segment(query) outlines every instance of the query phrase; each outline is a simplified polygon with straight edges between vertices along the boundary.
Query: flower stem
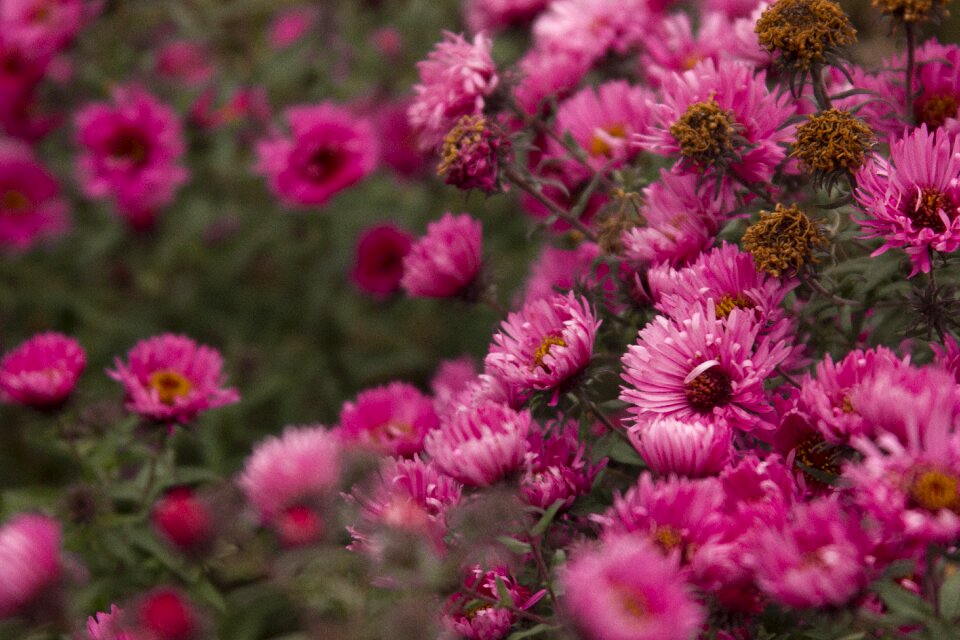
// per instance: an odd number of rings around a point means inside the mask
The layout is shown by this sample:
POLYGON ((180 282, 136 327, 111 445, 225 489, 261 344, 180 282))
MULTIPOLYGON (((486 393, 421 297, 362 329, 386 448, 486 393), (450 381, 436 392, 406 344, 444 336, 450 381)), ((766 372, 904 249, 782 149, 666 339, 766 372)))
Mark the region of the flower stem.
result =
POLYGON ((539 185, 532 182, 526 177, 521 174, 513 167, 507 167, 504 174, 510 182, 528 193, 547 208, 553 214, 569 224, 594 243, 598 240, 594 231, 587 226, 579 219, 561 207, 543 192, 539 185))

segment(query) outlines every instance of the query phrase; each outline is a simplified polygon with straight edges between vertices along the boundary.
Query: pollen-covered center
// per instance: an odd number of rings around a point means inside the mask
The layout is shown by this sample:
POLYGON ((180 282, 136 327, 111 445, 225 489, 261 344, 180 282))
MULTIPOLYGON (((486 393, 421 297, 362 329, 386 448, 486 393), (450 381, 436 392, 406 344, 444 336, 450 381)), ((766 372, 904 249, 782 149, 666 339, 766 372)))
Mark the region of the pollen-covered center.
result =
POLYGON ((916 474, 909 486, 909 495, 915 505, 930 511, 935 511, 946 508, 957 512, 960 507, 960 495, 957 490, 960 486, 960 479, 955 475, 945 471, 936 469, 927 469, 916 474))
POLYGON ((681 545, 682 541, 682 536, 678 530, 670 526, 659 526, 654 533, 654 541, 664 552, 669 552, 681 545))
POLYGON ((733 294, 725 294, 715 303, 716 317, 723 319, 727 318, 734 309, 751 310, 755 309, 757 305, 751 298, 742 293, 733 294))
POLYGON ((956 95, 952 94, 933 94, 917 101, 915 108, 915 116, 918 124, 926 124, 930 130, 943 126, 947 119, 956 117, 960 104, 956 95))
POLYGON ((710 413, 714 408, 727 405, 733 397, 732 386, 730 376, 717 365, 708 369, 685 384, 685 394, 690 405, 700 413, 710 413))
POLYGON ((932 187, 919 189, 915 199, 909 203, 905 213, 913 223, 915 227, 931 229, 936 233, 942 233, 947 229, 941 217, 940 212, 945 213, 948 219, 952 221, 957 215, 957 207, 947 195, 932 187))
POLYGON ((157 391, 161 402, 168 405, 173 405, 176 399, 187 395, 191 390, 193 386, 191 382, 181 374, 175 371, 169 370, 160 370, 151 374, 149 381, 149 386, 157 391))
POLYGON ((595 157, 602 156, 611 157, 613 153, 613 148, 611 141, 615 139, 619 140, 627 138, 627 132, 624 124, 614 124, 603 128, 595 132, 592 137, 588 148, 590 155, 595 157))
POLYGON ((4 192, 0 200, 0 209, 5 213, 21 213, 27 210, 30 205, 30 200, 20 191, 13 189, 4 192))
POLYGON ((691 104, 686 111, 670 128, 670 132, 679 146, 682 156, 699 164, 712 164, 734 149, 734 142, 737 131, 737 124, 731 111, 722 109, 712 97, 708 100, 691 104))
POLYGON ((338 149, 331 147, 321 147, 311 154, 304 168, 304 172, 307 178, 315 182, 320 182, 325 180, 338 171, 343 162, 342 153, 338 149))
POLYGON ((548 373, 550 372, 549 366, 544 363, 544 359, 550 352, 551 348, 555 346, 564 347, 568 345, 559 334, 551 334, 544 337, 542 341, 533 353, 533 363, 531 366, 531 370, 541 367, 548 373))
POLYGON ((649 609, 649 605, 645 596, 637 589, 626 586, 615 585, 613 589, 614 599, 623 612, 634 618, 641 620, 645 619, 648 615, 649 609))
POLYGON ((122 129, 113 136, 108 145, 108 152, 112 159, 126 161, 135 166, 143 165, 146 161, 149 147, 147 142, 139 132, 132 130, 122 129))

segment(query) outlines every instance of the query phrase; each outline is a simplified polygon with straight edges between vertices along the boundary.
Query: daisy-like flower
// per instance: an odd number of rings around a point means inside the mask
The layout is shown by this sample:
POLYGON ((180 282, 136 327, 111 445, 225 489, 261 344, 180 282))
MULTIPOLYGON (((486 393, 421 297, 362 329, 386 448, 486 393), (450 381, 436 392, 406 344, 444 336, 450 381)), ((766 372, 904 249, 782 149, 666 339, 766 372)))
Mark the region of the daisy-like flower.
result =
POLYGON ((734 172, 739 178, 749 183, 768 182, 786 154, 783 144, 793 139, 795 127, 784 123, 795 114, 795 106, 786 93, 773 93, 768 89, 764 72, 755 73, 753 66, 738 62, 705 60, 690 70, 664 79, 662 104, 651 105, 653 122, 645 133, 638 135, 635 140, 643 149, 651 153, 679 158, 679 168, 715 175, 718 170, 734 172))
POLYGON ((565 567, 560 577, 564 590, 563 606, 586 637, 592 640, 689 640, 697 635, 705 618, 704 611, 695 601, 675 561, 664 557, 648 541, 632 536, 620 536, 602 542, 599 546, 581 548, 565 567))
POLYGON ((658 47, 647 47, 640 57, 641 69, 649 83, 654 86, 660 86, 666 77, 689 70, 702 60, 709 59, 716 61, 722 56, 726 57, 732 43, 731 18, 723 13, 714 11, 702 13, 696 35, 690 18, 685 12, 664 17, 655 23, 651 40, 658 43, 658 47))
POLYGON ((340 106, 327 102, 321 104, 290 107, 283 114, 290 128, 291 136, 286 137, 277 133, 257 144, 257 172, 267 177, 270 188, 287 207, 322 206, 338 193, 363 179, 375 169, 379 158, 378 140, 370 123, 340 106))
POLYGON ((400 281, 403 275, 403 259, 409 252, 413 240, 410 234, 394 225, 387 223, 373 226, 365 229, 357 242, 355 253, 355 265, 351 273, 351 280, 364 292, 379 298, 384 298, 400 289, 400 281))
POLYGON ((411 296, 440 298, 458 296, 466 296, 479 275, 482 264, 482 224, 467 214, 454 215, 448 212, 438 220, 427 225, 427 234, 415 242, 403 260, 404 274, 401 280, 401 286, 411 296))
POLYGON ((904 248, 912 263, 911 277, 920 272, 927 273, 931 270, 930 250, 952 253, 960 246, 960 142, 941 128, 930 134, 925 124, 891 144, 889 161, 878 157, 866 163, 857 174, 856 201, 867 216, 857 220, 868 238, 884 238, 884 244, 871 255, 875 256, 894 248, 904 248))
POLYGON ((764 390, 764 381, 790 353, 790 348, 782 341, 773 341, 759 336, 761 326, 756 323, 752 312, 734 308, 725 319, 718 318, 715 304, 693 310, 692 316, 677 323, 660 315, 640 331, 638 342, 630 346, 622 359, 624 369, 621 399, 631 404, 630 410, 640 422, 662 415, 684 420, 712 418, 742 430, 771 429, 772 408, 764 390))
POLYGON ((592 465, 586 457, 586 446, 577 440, 578 425, 576 421, 562 422, 558 421, 542 430, 533 428, 528 438, 529 448, 524 461, 524 472, 520 482, 521 495, 528 504, 546 509, 558 500, 562 500, 564 508, 569 508, 578 496, 589 493, 596 476, 606 463, 606 459, 592 465), (545 435, 544 431, 549 431, 551 435, 545 435))
POLYGON ((498 31, 512 25, 522 24, 531 20, 541 11, 550 4, 550 0, 466 0, 464 11, 465 20, 471 32, 476 33, 483 31, 492 32, 498 31))
POLYGON ((5 355, 0 363, 0 400, 37 408, 53 408, 59 406, 69 397, 86 365, 86 353, 77 341, 60 333, 51 332, 36 335, 5 355))
POLYGON ((82 108, 75 117, 76 139, 82 150, 77 161, 77 173, 85 194, 90 198, 112 198, 122 215, 135 228, 147 228, 154 223, 158 210, 172 203, 177 190, 188 178, 188 171, 180 164, 185 148, 180 121, 173 110, 142 89, 134 87, 121 87, 114 91, 113 104, 93 103, 82 108))
POLYGON ((68 206, 61 196, 59 185, 54 177, 34 156, 28 146, 0 139, 0 246, 17 251, 28 249, 40 239, 64 233, 69 225, 68 206))
POLYGON ((366 390, 358 395, 355 402, 346 402, 341 410, 339 426, 334 430, 344 443, 355 443, 384 455, 408 457, 421 452, 425 435, 439 425, 432 400, 422 394, 414 386, 400 382, 394 382, 388 385, 366 390))
POLYGON ((5 37, 23 46, 46 55, 53 54, 66 47, 80 29, 83 21, 84 5, 83 0, 5 0, 0 6, 0 25, 5 37))
POLYGON ((486 572, 479 564, 469 568, 463 584, 468 589, 498 601, 501 599, 499 583, 510 595, 513 605, 511 609, 498 607, 494 603, 480 602, 469 593, 457 592, 448 599, 442 621, 444 626, 461 638, 469 640, 500 640, 506 637, 517 618, 517 614, 512 609, 527 610, 534 605, 546 594, 544 590, 531 595, 530 590, 519 584, 503 565, 486 572))
POLYGON ((559 51, 575 55, 587 61, 589 66, 610 52, 624 54, 641 44, 648 35, 647 31, 650 20, 650 8, 645 0, 558 0, 550 4, 547 10, 539 16, 533 26, 534 46, 539 49, 549 51, 559 51))
POLYGON ((482 115, 488 97, 492 94, 499 84, 499 77, 491 56, 492 42, 485 34, 477 34, 471 44, 461 35, 445 32, 443 40, 435 46, 426 59, 417 64, 421 83, 414 86, 415 97, 408 110, 408 118, 420 135, 421 145, 425 148, 434 148, 439 145, 450 130, 463 115, 482 115))
POLYGON ((870 579, 871 545, 860 523, 860 515, 847 511, 837 499, 825 498, 797 506, 791 513, 789 522, 782 528, 760 528, 756 533, 751 549, 749 562, 755 567, 757 585, 773 600, 791 607, 818 607, 843 605, 860 592, 870 579))
POLYGON ((586 301, 572 293, 558 294, 551 298, 531 301, 519 313, 510 313, 494 338, 484 364, 493 373, 521 390, 557 390, 588 366, 597 332, 600 323, 586 301))
POLYGON ((103 612, 99 612, 88 618, 86 626, 87 636, 87 640, 136 640, 133 635, 121 629, 122 622, 125 617, 124 612, 115 605, 111 605, 111 609, 109 613, 103 612))
POLYGON ((54 588, 59 581, 62 573, 61 551, 62 545, 62 534, 60 524, 49 517, 37 514, 19 514, 0 527, 0 620, 20 614, 48 590, 54 588))
POLYGON ((661 475, 672 474, 694 478, 716 475, 725 467, 732 455, 732 430, 723 423, 697 420, 680 420, 670 417, 658 417, 648 424, 636 425, 629 430, 628 435, 631 443, 651 470, 661 475))
POLYGON ((163 334, 139 342, 129 353, 126 364, 117 357, 114 370, 107 370, 108 375, 123 385, 126 393, 128 410, 152 421, 185 424, 191 421, 204 411, 238 402, 241 397, 235 388, 225 388, 225 376, 222 371, 222 358, 217 350, 197 343, 186 336, 163 334))
POLYGON ((443 420, 440 428, 432 430, 427 436, 425 442, 425 450, 442 471, 468 486, 477 487, 489 486, 521 467, 528 445, 527 438, 531 425, 530 411, 517 411, 496 402, 488 401, 474 406, 461 406, 443 420))

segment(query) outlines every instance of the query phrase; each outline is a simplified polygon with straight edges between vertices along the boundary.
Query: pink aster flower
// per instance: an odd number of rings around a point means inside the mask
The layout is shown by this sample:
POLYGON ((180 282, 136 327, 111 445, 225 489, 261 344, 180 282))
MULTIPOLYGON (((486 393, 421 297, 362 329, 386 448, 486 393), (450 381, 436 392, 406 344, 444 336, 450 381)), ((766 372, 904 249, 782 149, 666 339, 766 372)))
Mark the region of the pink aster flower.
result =
POLYGON ((125 390, 128 410, 150 420, 158 422, 187 424, 206 410, 238 402, 241 397, 235 388, 225 388, 225 376, 222 371, 222 358, 218 351, 210 347, 198 344, 186 336, 163 334, 139 342, 128 354, 127 364, 116 358, 114 370, 108 370, 108 375, 122 384, 125 390))
POLYGON ((693 311, 692 316, 678 323, 659 316, 640 331, 638 342, 630 346, 622 359, 625 383, 620 398, 632 405, 630 409, 640 422, 661 415, 684 420, 693 420, 708 417, 719 420, 742 430, 771 429, 772 408, 764 390, 764 381, 790 353, 790 348, 782 341, 775 342, 759 336, 761 327, 754 320, 751 313, 734 308, 725 319, 718 319, 713 305, 693 311))
POLYGON ((537 258, 530 267, 530 272, 525 287, 525 304, 535 300, 551 298, 557 293, 568 291, 578 283, 586 280, 590 274, 593 263, 600 254, 600 246, 591 242, 583 242, 574 249, 563 249, 545 245, 537 258))
POLYGON ((68 206, 61 196, 59 186, 55 178, 34 156, 28 146, 0 139, 0 246, 17 251, 27 249, 43 238, 56 236, 65 232, 69 225, 68 206))
POLYGON ((709 59, 716 61, 724 56, 731 43, 731 20, 726 14, 715 12, 706 12, 700 16, 700 22, 695 35, 690 17, 684 12, 665 17, 655 22, 651 41, 657 42, 658 46, 645 48, 640 58, 641 68, 650 85, 658 86, 669 76, 689 70, 702 60, 709 59))
POLYGON ((725 496, 724 510, 739 520, 760 522, 764 526, 779 526, 783 524, 788 513, 800 500, 802 492, 789 468, 778 455, 771 455, 762 459, 753 454, 745 455, 733 465, 726 468, 721 474, 720 478, 725 496))
POLYGON ((18 615, 59 582, 63 569, 61 560, 62 534, 60 524, 49 517, 37 514, 19 514, 0 527, 0 620, 18 615))
POLYGON ((372 118, 380 142, 381 160, 388 167, 400 178, 418 177, 424 174, 430 162, 434 161, 432 150, 428 153, 420 149, 417 132, 409 122, 406 114, 409 107, 409 100, 401 100, 381 105, 374 112, 372 118))
POLYGON ((315 9, 309 7, 296 7, 279 12, 269 26, 269 43, 275 49, 283 49, 291 46, 301 39, 313 25, 317 17, 315 9))
POLYGON ((401 286, 411 296, 440 298, 466 295, 478 277, 482 264, 482 224, 467 214, 454 215, 448 212, 438 220, 428 224, 426 235, 415 242, 403 260, 404 274, 401 280, 401 286))
MULTIPOLYGON (((476 599, 468 593, 457 592, 448 599, 443 618, 444 626, 461 638, 468 640, 501 640, 507 636, 517 619, 517 614, 510 609, 498 607, 491 603, 476 603, 476 599)), ((527 610, 538 602, 544 596, 545 590, 532 595, 529 589, 520 585, 504 566, 500 566, 486 572, 479 564, 469 568, 464 583, 464 587, 496 600, 501 600, 499 583, 510 595, 516 609, 527 610)))
POLYGON ((200 553, 207 550, 213 540, 214 534, 211 510, 207 503, 188 487, 181 486, 171 489, 154 505, 151 515, 151 522, 156 532, 174 547, 186 553, 200 553))
POLYGON ((757 585, 773 600, 792 608, 838 606, 848 602, 865 587, 871 575, 871 545, 865 532, 861 527, 859 515, 847 510, 836 499, 820 499, 810 503, 798 505, 791 513, 790 521, 783 528, 763 528, 757 531, 750 560, 755 569, 757 585))
POLYGON ((960 345, 954 337, 949 334, 945 336, 943 347, 932 342, 930 347, 934 350, 935 356, 935 363, 942 368, 952 373, 960 385, 960 345))
POLYGON ((904 248, 912 263, 911 277, 920 272, 929 273, 931 250, 952 254, 960 245, 960 141, 941 129, 929 134, 925 124, 891 144, 889 161, 875 156, 857 172, 856 201, 868 217, 857 220, 868 238, 884 238, 884 244, 871 255, 875 256, 894 248, 904 248))
POLYGON ((597 464, 591 464, 587 458, 585 445, 578 441, 578 425, 576 421, 556 421, 542 429, 533 428, 528 438, 529 448, 524 461, 524 471, 520 481, 520 490, 524 501, 533 506, 546 509, 561 499, 564 508, 569 508, 578 496, 589 493, 594 479, 606 463, 605 459, 597 464))
POLYGON ((280 437, 272 436, 260 442, 247 459, 237 482, 250 504, 254 506, 264 524, 269 524, 292 507, 302 506, 316 502, 331 494, 339 481, 341 445, 337 436, 321 425, 298 427, 288 426, 280 437))
POLYGON ((477 379, 476 363, 469 355, 456 359, 442 361, 438 366, 430 382, 430 388, 434 398, 434 405, 438 413, 445 414, 448 406, 473 382, 477 379))
POLYGON ((400 382, 394 382, 388 385, 366 390, 358 395, 355 402, 346 402, 341 410, 339 426, 334 430, 344 443, 356 443, 384 455, 408 457, 421 452, 425 435, 440 424, 430 398, 421 394, 414 386, 400 382))
POLYGON ((748 182, 769 182, 778 166, 786 157, 785 145, 793 139, 795 127, 786 123, 797 111, 788 94, 768 90, 764 71, 756 72, 753 66, 738 62, 705 60, 689 71, 664 78, 661 104, 652 105, 652 121, 646 133, 638 135, 635 140, 646 151, 660 155, 680 158, 679 169, 713 172, 717 166, 723 166, 748 182), (704 117, 722 121, 729 127, 723 135, 700 140, 693 123, 704 117))
POLYGON ((403 260, 411 248, 413 239, 410 234, 393 224, 385 223, 372 226, 364 230, 357 242, 355 253, 355 263, 350 277, 361 290, 378 298, 384 298, 400 289, 400 282, 403 276, 403 260))
POLYGON ((625 54, 642 43, 648 35, 650 12, 647 0, 555 0, 537 19, 533 26, 534 46, 542 50, 570 53, 587 60, 589 66, 610 52, 625 54))
POLYGON ((592 61, 588 56, 577 53, 561 50, 545 50, 532 48, 516 63, 517 74, 521 80, 514 89, 514 97, 519 105, 529 114, 539 114, 550 98, 562 99, 567 96, 574 90, 590 69, 592 61))
POLYGON ((181 83, 189 87, 198 87, 207 83, 213 76, 216 70, 211 60, 211 56, 202 44, 187 40, 178 40, 165 45, 157 52, 156 70, 159 75, 169 80, 181 83))
POLYGON ((663 557, 652 545, 642 539, 630 536, 620 536, 603 542, 598 546, 581 548, 565 567, 559 578, 565 593, 562 603, 578 628, 591 640, 689 640, 697 635, 705 619, 704 610, 697 604, 674 559, 663 557))
POLYGON ((431 148, 438 146, 449 131, 463 115, 482 115, 488 97, 492 94, 499 84, 499 77, 491 56, 492 42, 485 34, 477 34, 471 43, 464 39, 462 35, 444 32, 444 39, 434 47, 427 59, 417 64, 421 83, 414 86, 415 97, 408 110, 409 121, 419 133, 422 147, 431 148))
POLYGON ((5 0, 0 5, 0 28, 7 38, 32 50, 48 54, 55 53, 64 48, 82 27, 84 4, 83 0, 5 0))
POLYGON ((267 177, 270 188, 287 207, 321 206, 338 193, 362 180, 376 168, 379 154, 378 143, 371 124, 342 107, 329 102, 316 105, 302 105, 285 109, 284 117, 289 125, 292 137, 284 137, 277 132, 257 145, 258 162, 255 171, 267 177))
POLYGON ((494 335, 490 351, 485 360, 486 368, 521 390, 541 390, 558 389, 586 368, 592 355, 596 332, 600 323, 586 301, 571 292, 527 303, 520 312, 512 313, 502 322, 500 331, 494 335))
POLYGON ((76 138, 82 150, 77 161, 77 173, 85 194, 93 198, 112 198, 122 214, 134 228, 146 228, 153 224, 158 210, 172 203, 177 190, 188 178, 188 171, 180 164, 185 148, 180 122, 173 110, 142 89, 123 86, 114 91, 113 104, 95 103, 83 107, 75 116, 76 138))
POLYGON ((86 626, 87 636, 87 640, 137 640, 132 634, 122 629, 122 623, 125 617, 124 612, 115 605, 111 605, 111 609, 109 613, 99 612, 88 618, 86 626))
POLYGON ((635 425, 629 432, 630 441, 651 470, 661 475, 673 474, 694 478, 716 475, 725 467, 732 455, 732 430, 724 424, 705 420, 681 420, 662 416, 654 419, 648 424, 635 425))
POLYGON ((504 405, 493 402, 486 402, 473 407, 461 406, 443 419, 440 427, 426 434, 425 449, 432 459, 442 471, 468 486, 479 487, 489 486, 521 467, 528 448, 527 437, 532 423, 529 411, 516 411, 504 405))
POLYGON ((86 365, 86 353, 77 341, 60 333, 49 332, 36 335, 5 355, 0 363, 0 398, 7 402, 38 408, 54 408, 59 406, 69 397, 86 365))
POLYGON ((523 24, 530 21, 541 11, 549 5, 550 0, 467 0, 464 10, 466 23, 472 33, 477 33, 482 31, 493 32, 501 30, 509 26, 523 24))

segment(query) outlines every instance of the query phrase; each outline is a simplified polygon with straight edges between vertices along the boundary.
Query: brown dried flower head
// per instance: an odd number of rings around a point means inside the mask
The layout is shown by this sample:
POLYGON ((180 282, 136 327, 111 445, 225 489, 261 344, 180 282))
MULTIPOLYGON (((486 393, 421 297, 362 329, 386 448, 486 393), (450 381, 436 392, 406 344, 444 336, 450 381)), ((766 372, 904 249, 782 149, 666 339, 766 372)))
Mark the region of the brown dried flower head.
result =
POLYGON ((790 155, 799 159, 810 173, 814 174, 815 178, 829 186, 837 178, 849 172, 854 172, 861 167, 867 154, 874 143, 874 134, 870 127, 847 111, 836 109, 829 109, 818 113, 810 115, 808 121, 797 128, 797 141, 790 155))
POLYGON ((787 273, 797 273, 804 265, 817 262, 812 250, 818 247, 825 246, 828 242, 820 225, 811 219, 796 205, 785 207, 781 204, 777 204, 773 212, 761 211, 759 220, 747 228, 743 238, 743 248, 751 254, 758 269, 777 277, 787 273))
POLYGON ((845 13, 838 4, 829 0, 778 0, 764 11, 755 26, 759 44, 770 52, 776 54, 781 65, 807 71, 813 64, 829 63, 829 57, 840 49, 856 43, 856 31, 845 13))
POLYGON ((948 15, 945 6, 948 0, 872 0, 873 7, 879 9, 882 14, 891 16, 896 20, 906 23, 918 23, 933 19, 939 19, 948 15))
POLYGON ((682 156, 687 160, 701 166, 716 164, 735 151, 740 128, 732 112, 721 108, 712 96, 709 100, 691 104, 686 111, 670 128, 670 132, 679 146, 682 156))

